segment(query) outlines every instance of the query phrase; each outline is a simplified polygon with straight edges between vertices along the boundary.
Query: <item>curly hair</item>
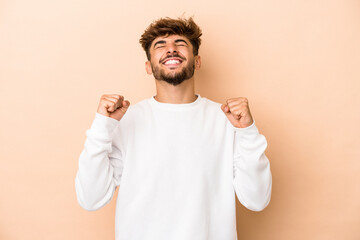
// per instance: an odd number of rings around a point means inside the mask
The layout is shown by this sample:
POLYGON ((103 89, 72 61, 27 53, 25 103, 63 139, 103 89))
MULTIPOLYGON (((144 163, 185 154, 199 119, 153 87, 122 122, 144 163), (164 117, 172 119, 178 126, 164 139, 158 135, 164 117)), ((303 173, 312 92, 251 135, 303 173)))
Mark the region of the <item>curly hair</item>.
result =
POLYGON ((193 53, 196 57, 198 54, 198 50, 201 43, 201 38, 202 32, 198 25, 193 21, 192 16, 188 19, 180 18, 174 19, 167 17, 165 18, 161 18, 155 21, 151 24, 148 27, 142 35, 139 41, 146 53, 147 59, 150 60, 150 47, 152 43, 157 37, 164 36, 177 35, 184 36, 189 39, 193 47, 193 53))

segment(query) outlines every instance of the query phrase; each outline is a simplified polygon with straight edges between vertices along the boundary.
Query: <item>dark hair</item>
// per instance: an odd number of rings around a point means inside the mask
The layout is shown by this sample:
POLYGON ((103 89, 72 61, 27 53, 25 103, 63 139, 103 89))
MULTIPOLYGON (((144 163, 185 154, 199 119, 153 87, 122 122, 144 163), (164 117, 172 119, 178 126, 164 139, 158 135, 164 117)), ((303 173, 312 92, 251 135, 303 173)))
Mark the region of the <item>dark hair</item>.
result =
POLYGON ((150 52, 149 50, 152 43, 156 38, 162 36, 179 35, 184 36, 189 39, 193 47, 193 53, 195 56, 198 55, 198 50, 201 43, 200 37, 202 34, 201 30, 197 24, 193 20, 191 16, 189 19, 180 18, 174 19, 167 17, 166 18, 162 18, 152 23, 148 27, 142 35, 139 41, 146 53, 148 60, 150 60, 150 52))

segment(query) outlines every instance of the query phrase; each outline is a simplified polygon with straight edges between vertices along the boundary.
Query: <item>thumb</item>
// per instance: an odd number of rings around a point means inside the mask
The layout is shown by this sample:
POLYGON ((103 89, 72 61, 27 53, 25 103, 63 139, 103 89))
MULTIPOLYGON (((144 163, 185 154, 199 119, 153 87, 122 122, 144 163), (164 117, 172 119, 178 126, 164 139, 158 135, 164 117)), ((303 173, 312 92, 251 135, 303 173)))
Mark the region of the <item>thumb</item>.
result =
POLYGON ((130 105, 130 102, 127 100, 123 101, 122 102, 122 107, 127 109, 130 105))
POLYGON ((121 108, 120 108, 123 113, 125 113, 130 105, 130 102, 128 100, 124 100, 123 102, 122 100, 122 104, 121 108))
POLYGON ((120 120, 121 120, 130 105, 130 102, 126 100, 121 102, 121 106, 120 106, 112 113, 110 113, 110 117, 115 119, 119 121, 120 120))
POLYGON ((230 111, 229 107, 225 104, 222 104, 221 107, 222 110, 226 115, 231 114, 230 111))

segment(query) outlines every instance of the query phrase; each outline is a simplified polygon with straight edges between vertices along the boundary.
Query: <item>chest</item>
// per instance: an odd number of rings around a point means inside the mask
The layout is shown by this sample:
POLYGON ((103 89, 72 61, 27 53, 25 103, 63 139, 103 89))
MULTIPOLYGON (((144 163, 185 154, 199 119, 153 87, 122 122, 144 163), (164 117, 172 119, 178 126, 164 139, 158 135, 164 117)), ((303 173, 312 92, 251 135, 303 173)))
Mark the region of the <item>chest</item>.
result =
POLYGON ((226 161, 230 161, 232 157, 232 148, 233 136, 222 116, 201 111, 187 113, 175 112, 155 113, 151 113, 143 117, 142 121, 136 120, 136 124, 129 130, 127 137, 125 165, 132 165, 140 169, 156 171, 160 169, 170 173, 175 173, 183 171, 191 172, 194 169, 201 169, 206 172, 210 173, 217 167, 226 161))

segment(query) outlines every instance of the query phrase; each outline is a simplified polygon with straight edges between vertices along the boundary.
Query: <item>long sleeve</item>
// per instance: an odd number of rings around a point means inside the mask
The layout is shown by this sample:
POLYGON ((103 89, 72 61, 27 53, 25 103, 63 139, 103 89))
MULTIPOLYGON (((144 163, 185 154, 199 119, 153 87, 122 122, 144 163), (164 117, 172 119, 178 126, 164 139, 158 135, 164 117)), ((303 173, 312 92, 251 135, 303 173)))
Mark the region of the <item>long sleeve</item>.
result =
POLYGON ((264 136, 259 133, 254 122, 252 125, 246 128, 235 128, 234 151, 234 179, 233 183, 237 197, 242 204, 247 208, 254 211, 261 211, 270 203, 272 184, 272 178, 269 161, 264 152, 267 147, 267 142, 264 136))
POLYGON ((75 181, 75 185, 78 202, 85 209, 91 211, 96 210, 104 206, 112 199, 116 186, 119 185, 123 167, 122 159, 122 154, 118 146, 113 143, 114 132, 118 125, 119 121, 97 113, 90 129, 86 131, 86 139, 83 150, 79 158, 79 166, 75 181))

